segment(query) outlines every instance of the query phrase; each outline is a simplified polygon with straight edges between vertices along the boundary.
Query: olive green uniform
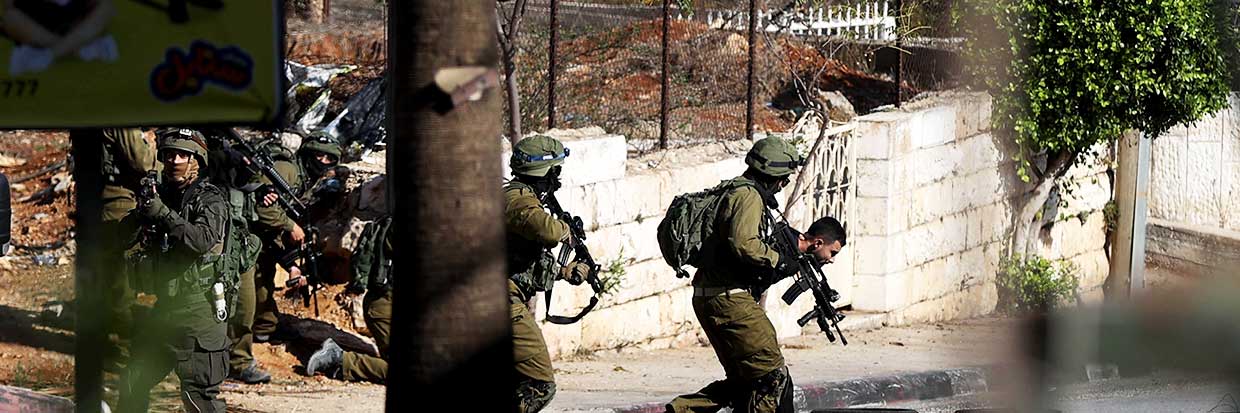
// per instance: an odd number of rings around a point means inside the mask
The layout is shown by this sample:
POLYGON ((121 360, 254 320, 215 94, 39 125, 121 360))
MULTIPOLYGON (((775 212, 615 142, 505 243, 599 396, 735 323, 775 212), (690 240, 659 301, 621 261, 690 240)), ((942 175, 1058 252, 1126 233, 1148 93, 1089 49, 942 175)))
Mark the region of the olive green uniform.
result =
POLYGON ((392 276, 390 272, 393 253, 391 231, 386 231, 382 240, 376 240, 367 268, 361 268, 361 257, 355 256, 354 271, 358 279, 354 280, 358 288, 365 288, 367 292, 363 300, 364 320, 379 351, 379 356, 345 351, 342 357, 341 371, 343 379, 353 381, 368 381, 381 384, 386 382, 388 367, 387 357, 391 334, 392 300, 391 288, 392 276))
MULTIPOLYGON (((257 274, 255 278, 255 313, 252 328, 252 334, 270 335, 275 332, 278 321, 278 307, 274 296, 276 267, 280 252, 284 250, 284 234, 292 232, 296 224, 279 203, 275 203, 269 206, 257 208, 258 223, 254 228, 262 241, 263 247, 257 261, 257 274)), ((276 159, 273 165, 274 169, 297 194, 300 199, 305 189, 305 182, 307 178, 304 168, 295 160, 276 159)), ((271 184, 270 180, 265 176, 260 176, 260 183, 271 184)))
POLYGON ((391 334, 392 298, 391 290, 383 290, 370 290, 363 299, 364 319, 380 353, 379 357, 347 351, 343 353, 342 368, 342 375, 345 380, 356 381, 367 381, 377 383, 386 383, 388 368, 387 357, 391 334))
POLYGON ((514 367, 519 375, 518 396, 519 412, 537 411, 553 397, 555 392, 554 375, 548 350, 537 322, 525 303, 538 291, 545 291, 547 286, 555 280, 556 269, 549 251, 569 236, 569 226, 545 211, 534 190, 527 185, 514 181, 505 186, 505 226, 507 231, 510 279, 508 284, 514 343, 514 367))
POLYGON ((764 232, 770 230, 770 223, 766 222, 766 204, 752 181, 742 177, 733 181, 741 185, 722 197, 715 221, 715 233, 703 243, 701 266, 692 283, 694 287, 693 309, 725 372, 727 379, 712 383, 696 393, 678 397, 666 407, 671 412, 714 412, 729 405, 739 412, 774 412, 785 385, 790 385, 774 327, 749 290, 774 269, 780 260, 779 253, 763 241, 764 232))
POLYGON ((249 223, 258 219, 254 194, 244 192, 237 188, 241 183, 236 181, 242 172, 237 170, 240 165, 229 165, 229 160, 223 147, 209 151, 210 163, 214 165, 212 181, 223 191, 230 209, 229 235, 230 253, 227 257, 226 271, 239 273, 236 309, 230 316, 228 327, 229 337, 232 342, 229 353, 229 364, 233 372, 243 371, 253 363, 252 344, 253 340, 252 327, 255 318, 256 294, 256 261, 262 244, 258 237, 251 232, 249 223))
POLYGON ((223 236, 228 217, 227 204, 222 191, 199 178, 182 192, 165 186, 160 191, 160 198, 169 211, 162 216, 144 221, 153 223, 159 232, 167 236, 169 250, 162 251, 156 237, 146 240, 143 251, 146 258, 138 262, 138 279, 143 290, 155 293, 157 300, 149 315, 140 323, 133 353, 122 388, 118 412, 145 412, 149 406, 149 391, 171 371, 175 371, 181 383, 180 394, 185 410, 192 412, 224 412, 225 402, 218 397, 220 385, 228 373, 228 340, 225 322, 215 319, 210 289, 215 280, 216 263, 223 251, 223 236))
POLYGON ((131 336, 132 318, 131 308, 135 294, 129 285, 124 256, 125 246, 130 244, 137 228, 131 225, 122 224, 122 220, 136 205, 133 189, 138 188, 140 180, 150 171, 155 170, 155 152, 140 129, 105 129, 101 131, 103 177, 106 182, 102 191, 103 211, 102 222, 103 246, 100 275, 104 277, 105 283, 109 331, 117 333, 121 343, 120 352, 126 351, 124 342, 131 336))

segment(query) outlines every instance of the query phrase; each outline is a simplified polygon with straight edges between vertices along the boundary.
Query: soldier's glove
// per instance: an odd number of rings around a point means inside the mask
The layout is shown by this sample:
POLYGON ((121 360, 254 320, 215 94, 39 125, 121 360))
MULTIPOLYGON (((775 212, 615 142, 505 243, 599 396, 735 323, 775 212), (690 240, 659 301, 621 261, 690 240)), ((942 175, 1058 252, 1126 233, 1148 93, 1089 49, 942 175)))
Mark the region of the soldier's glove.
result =
POLYGON ((578 261, 574 261, 561 268, 561 277, 573 285, 581 285, 590 272, 590 266, 584 262, 578 261))
POLYGON ((160 220, 170 214, 170 210, 162 201, 158 196, 154 196, 144 202, 139 211, 143 216, 151 219, 160 220))

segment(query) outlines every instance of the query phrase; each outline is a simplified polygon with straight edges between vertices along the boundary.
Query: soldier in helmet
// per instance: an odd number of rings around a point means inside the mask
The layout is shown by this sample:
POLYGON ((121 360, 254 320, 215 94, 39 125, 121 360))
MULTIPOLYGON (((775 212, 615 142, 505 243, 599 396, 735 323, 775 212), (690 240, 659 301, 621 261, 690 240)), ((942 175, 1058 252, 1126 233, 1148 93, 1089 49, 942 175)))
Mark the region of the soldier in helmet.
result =
MULTIPOLYGON (((294 192, 294 196, 306 202, 311 208, 317 200, 331 199, 343 193, 343 179, 348 169, 338 165, 342 152, 339 142, 329 134, 317 132, 307 137, 295 153, 283 148, 277 141, 264 145, 274 162, 273 166, 294 192)), ((276 330, 278 309, 274 299, 276 266, 283 251, 298 247, 305 241, 306 233, 300 222, 295 222, 281 206, 277 203, 257 208, 258 221, 253 227, 262 240, 263 250, 258 259, 258 276, 256 280, 256 307, 255 319, 251 330, 254 342, 267 342, 276 330)), ((301 270, 295 267, 286 268, 292 274, 299 274, 301 270)), ((260 181, 264 184, 273 184, 265 175, 260 181)))
POLYGON ((515 368, 518 374, 516 401, 519 412, 538 412, 553 398, 556 388, 549 353, 539 327, 526 303, 539 291, 545 291, 558 277, 579 284, 590 270, 586 264, 577 261, 558 269, 550 250, 562 242, 572 242, 569 225, 544 210, 543 200, 560 186, 561 165, 570 153, 557 139, 540 135, 523 139, 513 147, 510 164, 514 177, 504 186, 505 206, 504 214, 508 252, 510 310, 513 326, 515 368))
POLYGON ((205 170, 208 165, 207 145, 199 132, 185 128, 160 131, 157 158, 163 165, 162 183, 155 187, 145 186, 140 189, 135 213, 125 219, 136 219, 143 232, 140 257, 137 267, 136 282, 154 295, 156 300, 148 315, 142 319, 138 328, 131 360, 122 383, 118 410, 122 412, 146 412, 149 405, 149 391, 171 371, 176 372, 181 384, 181 398, 186 411, 224 412, 226 403, 218 397, 219 387, 228 372, 228 339, 225 313, 220 312, 220 284, 215 262, 223 252, 228 209, 223 192, 205 180, 205 170))
POLYGON ((747 172, 731 181, 730 191, 721 196, 712 236, 703 240, 700 268, 691 282, 694 288, 693 309, 726 372, 726 379, 712 383, 696 393, 678 397, 665 407, 668 412, 713 412, 730 405, 736 412, 764 412, 791 411, 791 381, 777 342, 776 331, 751 291, 752 287, 794 274, 796 257, 784 256, 764 240, 774 224, 766 210, 779 207, 775 195, 789 182, 789 177, 803 162, 795 147, 782 139, 771 137, 756 142, 746 157, 747 172))

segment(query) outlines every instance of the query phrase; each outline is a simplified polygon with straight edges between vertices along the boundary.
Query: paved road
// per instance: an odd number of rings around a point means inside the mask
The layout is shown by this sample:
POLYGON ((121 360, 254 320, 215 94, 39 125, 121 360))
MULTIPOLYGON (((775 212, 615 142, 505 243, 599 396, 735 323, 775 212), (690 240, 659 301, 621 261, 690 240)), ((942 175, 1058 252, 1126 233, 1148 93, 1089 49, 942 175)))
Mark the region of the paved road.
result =
MULTIPOLYGON (((1149 377, 1112 380, 1080 384, 1058 389, 1053 392, 1057 400, 1053 407, 1063 412, 1203 412, 1240 412, 1240 392, 1233 382, 1204 378, 1194 378, 1171 374, 1157 374, 1149 377)), ((951 413, 961 409, 991 407, 1013 407, 1001 394, 985 394, 886 406, 912 409, 922 413, 951 413)))

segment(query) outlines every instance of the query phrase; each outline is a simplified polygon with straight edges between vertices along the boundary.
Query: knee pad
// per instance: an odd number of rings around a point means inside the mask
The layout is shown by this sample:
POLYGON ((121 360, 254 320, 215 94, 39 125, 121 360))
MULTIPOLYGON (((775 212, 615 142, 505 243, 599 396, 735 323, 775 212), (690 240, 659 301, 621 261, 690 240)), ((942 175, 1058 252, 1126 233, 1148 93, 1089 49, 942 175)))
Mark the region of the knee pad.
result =
POLYGON ((753 390, 748 404, 752 405, 757 404, 764 400, 768 403, 772 403, 779 407, 776 411, 782 413, 795 413, 794 392, 792 381, 788 370, 785 366, 774 370, 759 378, 753 384, 753 390))

